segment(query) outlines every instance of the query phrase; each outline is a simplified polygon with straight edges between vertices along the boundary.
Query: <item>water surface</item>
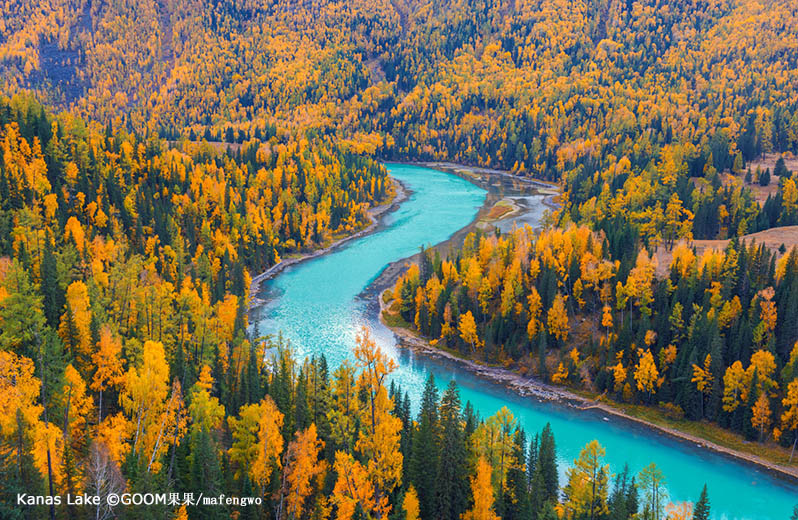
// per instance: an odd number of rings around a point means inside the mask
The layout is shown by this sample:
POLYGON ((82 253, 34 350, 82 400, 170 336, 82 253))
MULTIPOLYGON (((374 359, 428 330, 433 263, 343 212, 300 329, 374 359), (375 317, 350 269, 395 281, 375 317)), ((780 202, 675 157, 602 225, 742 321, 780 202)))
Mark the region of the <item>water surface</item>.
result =
POLYGON ((503 233, 512 232, 514 228, 521 228, 527 225, 531 226, 533 229, 537 227, 544 213, 547 209, 544 203, 546 195, 538 194, 532 195, 515 195, 506 197, 521 209, 521 213, 505 219, 501 219, 493 223, 494 226, 500 229, 503 233))
POLYGON ((333 253, 292 266, 274 279, 264 283, 261 297, 269 302, 257 311, 256 319, 261 333, 282 333, 290 341, 299 357, 324 353, 332 368, 350 356, 355 334, 362 325, 368 325, 379 343, 399 363, 394 378, 410 395, 412 402, 418 403, 427 375, 433 373, 441 390, 454 378, 460 386, 463 402, 470 401, 484 418, 506 405, 510 408, 527 432, 537 432, 548 422, 552 424, 562 468, 572 461, 587 442, 595 438, 607 449, 607 461, 615 473, 627 462, 634 473, 653 461, 664 471, 672 500, 696 502, 705 482, 708 486, 713 519, 787 520, 798 501, 798 487, 774 478, 765 472, 619 419, 606 417, 602 413, 578 411, 562 405, 519 396, 498 385, 480 379, 448 361, 432 360, 397 347, 392 333, 379 322, 374 302, 359 296, 387 264, 418 252, 420 246, 442 242, 473 220, 487 192, 454 175, 415 166, 388 164, 390 173, 414 191, 398 210, 386 216, 380 231, 344 245, 333 253))

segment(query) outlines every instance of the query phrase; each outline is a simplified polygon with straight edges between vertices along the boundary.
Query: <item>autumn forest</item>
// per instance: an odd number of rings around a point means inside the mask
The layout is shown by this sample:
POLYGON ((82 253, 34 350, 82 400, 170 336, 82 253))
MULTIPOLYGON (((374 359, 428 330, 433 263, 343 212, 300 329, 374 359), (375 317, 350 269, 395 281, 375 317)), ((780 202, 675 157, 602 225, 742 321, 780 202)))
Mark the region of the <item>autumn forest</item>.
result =
POLYGON ((715 491, 698 485, 689 497, 668 497, 668 479, 657 465, 610 467, 604 445, 585 437, 572 461, 563 459, 551 425, 529 428, 507 406, 482 415, 454 383, 438 386, 432 374, 414 398, 395 375, 398 364, 367 327, 357 330, 344 363, 329 363, 325 355, 300 356, 280 332, 265 334, 252 316, 260 274, 373 228, 375 211, 400 205, 409 190, 392 177, 385 163, 449 162, 549 183, 558 189, 537 228, 475 229, 445 250, 424 247, 381 295, 384 322, 452 358, 497 369, 731 449, 784 475, 798 478, 798 153, 798 9, 792 0, 307 0, 0 0, 0 518, 16 519, 537 520, 710 520, 715 491), (102 498, 98 504, 20 503, 19 494, 41 497, 85 494, 102 498), (107 497, 126 493, 167 497, 159 504, 110 505, 107 497), (253 503, 191 501, 199 497, 256 497, 253 503))

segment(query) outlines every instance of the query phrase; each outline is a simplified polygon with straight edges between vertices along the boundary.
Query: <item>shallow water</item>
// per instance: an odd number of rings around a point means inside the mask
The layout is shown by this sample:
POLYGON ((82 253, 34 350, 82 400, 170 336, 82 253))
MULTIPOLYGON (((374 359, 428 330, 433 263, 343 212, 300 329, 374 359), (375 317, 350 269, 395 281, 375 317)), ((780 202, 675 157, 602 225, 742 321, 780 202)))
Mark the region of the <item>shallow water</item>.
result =
POLYGON ((547 208, 543 202, 547 195, 536 194, 534 195, 519 195, 506 197, 520 207, 522 212, 509 218, 499 220, 493 223, 493 226, 497 227, 504 233, 510 232, 515 228, 521 228, 527 225, 531 226, 533 229, 537 227, 547 208))
POLYGON ((442 242, 473 219, 484 199, 485 191, 454 175, 415 166, 388 164, 391 174, 411 188, 413 194, 398 210, 386 216, 380 231, 349 243, 332 253, 290 267, 274 279, 264 283, 261 297, 268 302, 255 313, 260 332, 276 334, 279 330, 290 341, 298 357, 324 353, 332 368, 350 356, 355 334, 362 325, 368 325, 379 344, 399 363, 394 378, 417 404, 427 375, 433 373, 441 390, 453 379, 459 383, 463 402, 470 401, 483 417, 491 415, 503 406, 508 406, 528 433, 539 431, 548 421, 552 425, 562 466, 572 461, 587 442, 596 438, 607 450, 607 460, 613 472, 619 471, 626 462, 635 473, 653 460, 666 475, 669 491, 674 501, 696 501, 705 482, 708 486, 713 518, 787 520, 798 501, 798 487, 774 478, 765 472, 672 438, 654 433, 640 426, 596 412, 575 410, 564 405, 522 397, 500 386, 480 379, 448 361, 432 360, 397 347, 392 333, 379 322, 374 302, 359 296, 387 264, 418 252, 420 246, 442 242))

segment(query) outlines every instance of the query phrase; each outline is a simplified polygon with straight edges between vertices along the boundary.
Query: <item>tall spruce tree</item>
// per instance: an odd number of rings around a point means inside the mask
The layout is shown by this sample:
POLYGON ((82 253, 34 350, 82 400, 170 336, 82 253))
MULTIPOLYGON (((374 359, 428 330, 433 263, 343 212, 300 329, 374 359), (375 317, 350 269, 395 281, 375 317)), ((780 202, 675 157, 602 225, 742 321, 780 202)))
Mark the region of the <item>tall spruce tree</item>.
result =
POLYGON ((0 479, 3 483, 0 487, 0 518, 12 520, 33 519, 45 518, 47 514, 43 506, 19 507, 16 503, 17 493, 39 494, 47 495, 46 486, 34 464, 32 439, 25 432, 30 431, 30 426, 25 420, 22 413, 18 410, 16 416, 16 432, 9 438, 0 435, 0 479))
POLYGON ((401 387, 397 391, 397 398, 399 416, 402 421, 403 425, 400 438, 400 450, 403 456, 403 481, 408 481, 411 463, 411 452, 413 432, 413 424, 411 412, 411 405, 408 393, 405 392, 403 400, 402 397, 401 387))
POLYGON ((638 512, 639 506, 639 501, 638 490, 635 477, 632 477, 628 486, 626 496, 626 508, 630 513, 633 517, 638 512))
POLYGON ((543 501, 557 501, 559 493, 559 479, 556 458, 556 444, 550 424, 548 422, 540 434, 540 445, 538 457, 538 463, 544 488, 543 501))
MULTIPOLYGON (((204 428, 195 434, 191 440, 190 470, 192 486, 190 491, 201 492, 206 496, 217 496, 223 491, 221 470, 218 458, 218 449, 215 442, 208 430, 204 428)), ((192 517, 201 520, 213 520, 229 518, 229 513, 224 505, 210 506, 197 505, 192 512, 192 517)))
POLYGON ((614 481, 614 486, 613 491, 608 501, 609 516, 609 520, 627 520, 633 517, 637 512, 637 504, 629 504, 629 493, 632 482, 629 475, 629 467, 626 463, 622 472, 617 475, 614 481), (634 510, 630 510, 632 505, 634 506, 634 510))
POLYGON ((43 298, 43 309, 45 317, 49 326, 54 329, 58 328, 59 321, 65 302, 64 292, 58 282, 57 264, 53 250, 49 245, 52 241, 48 235, 47 241, 47 245, 44 249, 41 266, 41 291, 43 298))
POLYGON ((706 484, 704 484, 703 488, 698 501, 695 506, 693 514, 693 520, 709 520, 710 510, 710 503, 708 497, 706 484))
POLYGON ((429 469, 437 467, 439 439, 438 418, 438 394, 433 375, 430 374, 426 382, 417 422, 418 426, 413 433, 410 469, 409 473, 410 481, 417 491, 419 502, 420 513, 422 518, 432 518, 433 502, 437 480, 434 472, 429 469))
POLYGON ((527 464, 526 443, 526 437, 523 429, 518 429, 513 436, 513 445, 512 449, 515 462, 507 471, 507 484, 504 491, 503 501, 503 511, 502 518, 506 520, 527 519, 532 515, 529 498, 529 493, 525 468, 527 464))
POLYGON ((434 504, 434 514, 429 518, 436 518, 442 520, 458 520, 468 507, 469 489, 467 459, 467 440, 461 418, 461 404, 458 387, 452 380, 442 396, 439 414, 441 436, 439 458, 435 478, 437 486, 434 504))
POLYGON ((305 429, 310 425, 312 420, 309 415, 307 395, 307 379, 305 371, 305 367, 301 368, 297 377, 294 420, 294 431, 300 431, 305 429))
POLYGON ((474 409, 472 404, 468 401, 465 405, 463 413, 463 418, 465 426, 465 432, 466 438, 470 438, 476 429, 479 423, 479 419, 478 415, 474 409))

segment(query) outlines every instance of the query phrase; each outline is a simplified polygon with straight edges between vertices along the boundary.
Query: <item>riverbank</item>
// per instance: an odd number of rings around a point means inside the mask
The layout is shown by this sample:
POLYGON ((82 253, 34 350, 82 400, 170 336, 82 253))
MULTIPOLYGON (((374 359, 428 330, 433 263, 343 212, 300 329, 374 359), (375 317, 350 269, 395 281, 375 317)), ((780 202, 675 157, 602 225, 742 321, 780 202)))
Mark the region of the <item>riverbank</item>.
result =
MULTIPOLYGON (((517 187, 519 183, 528 186, 544 196, 542 203, 551 210, 560 209, 556 199, 560 191, 556 184, 534 179, 515 176, 505 171, 467 166, 444 162, 409 162, 404 164, 418 165, 456 175, 486 189, 488 193, 474 220, 468 225, 454 233, 449 239, 431 247, 444 254, 453 247, 461 245, 466 235, 479 229, 484 229, 493 222, 517 216, 522 208, 510 201, 510 211, 497 216, 491 216, 491 211, 505 200, 503 190, 497 192, 496 185, 491 179, 500 179, 508 183, 511 189, 520 193, 525 192, 517 187)), ((344 244, 373 232, 377 229, 381 217, 385 214, 396 210, 413 192, 396 179, 390 177, 396 192, 395 196, 385 203, 368 210, 367 215, 370 222, 366 227, 353 234, 339 238, 326 247, 284 259, 251 279, 249 295, 250 309, 265 303, 257 296, 263 282, 276 276, 288 267, 329 253, 344 244)), ((380 285, 380 280, 384 278, 389 279, 409 261, 416 259, 417 254, 408 258, 389 264, 371 285, 380 285)))
MULTIPOLYGON (((419 350, 424 356, 448 358, 484 379, 491 380, 523 396, 533 396, 539 399, 556 400, 574 408, 586 410, 590 413, 602 413, 638 425, 642 428, 660 432, 687 443, 691 443, 736 460, 743 461, 768 472, 793 481, 798 481, 798 470, 772 463, 759 457, 712 442, 698 435, 694 435, 648 421, 596 400, 594 396, 585 396, 520 375, 504 368, 487 366, 464 359, 431 346, 422 339, 405 330, 393 328, 401 345, 419 350)), ((290 265, 328 253, 346 241, 361 237, 375 230, 382 215, 399 205, 406 197, 407 193, 403 190, 392 200, 369 211, 373 219, 370 225, 349 237, 345 237, 325 248, 297 258, 286 259, 281 267, 276 266, 258 277, 253 282, 259 284, 265 279, 275 276, 290 265)), ((385 287, 392 286, 407 264, 407 259, 392 262, 369 287, 367 296, 382 305, 381 295, 385 287), (375 283, 383 285, 382 289, 374 293, 375 283)), ((447 240, 439 244, 455 245, 458 236, 463 237, 475 225, 473 220, 470 225, 464 227, 447 240)), ((479 213, 483 214, 493 206, 487 197, 479 213)), ((382 321, 382 311, 379 317, 382 321)))
POLYGON ((583 411, 557 402, 524 397, 473 374, 452 362, 413 355, 411 350, 399 348, 392 332, 379 323, 379 304, 376 294, 362 294, 380 271, 391 262, 414 255, 420 244, 438 244, 471 222, 486 196, 485 192, 461 178, 411 166, 387 165, 392 175, 414 191, 396 212, 382 217, 378 231, 349 243, 326 255, 284 270, 279 276, 265 283, 259 296, 269 303, 253 310, 253 330, 266 335, 283 334, 299 359, 323 354, 332 368, 351 358, 355 331, 362 325, 371 326, 375 338, 390 351, 397 365, 393 376, 416 406, 421 402, 425 379, 433 373, 441 393, 451 379, 459 383, 463 402, 469 402, 482 417, 489 416, 504 405, 510 406, 519 422, 528 431, 535 431, 550 421, 558 437, 559 453, 565 466, 576 457, 586 441, 598 437, 607 450, 606 462, 619 469, 627 462, 636 470, 654 461, 669 478, 668 491, 678 500, 693 500, 705 482, 709 483, 715 512, 731 519, 767 519, 787 517, 795 502, 796 485, 784 479, 779 479, 751 464, 744 464, 686 442, 679 441, 596 410, 583 411), (779 512, 775 517, 762 511, 779 512))
POLYGON ((552 182, 516 175, 507 171, 480 167, 463 165, 447 162, 415 162, 407 164, 413 164, 457 175, 490 191, 497 186, 508 186, 523 193, 521 186, 534 189, 536 193, 543 195, 542 203, 550 210, 558 210, 561 206, 557 200, 560 194, 560 186, 552 182))
POLYGON ((555 183, 538 179, 531 178, 513 174, 507 171, 459 164, 447 162, 422 162, 412 163, 407 164, 416 164, 420 166, 460 175, 464 174, 471 177, 477 177, 483 175, 487 177, 496 179, 499 178, 515 183, 527 184, 535 187, 539 189, 552 189, 559 192, 559 186, 555 183))
MULTIPOLYGON (((525 208, 507 198, 511 196, 529 194, 541 194, 541 202, 548 209, 554 211, 560 207, 556 199, 560 195, 559 188, 554 184, 529 178, 514 177, 509 172, 438 162, 410 162, 405 164, 415 165, 456 175, 487 190, 487 194, 474 219, 467 225, 453 233, 448 239, 436 244, 429 244, 427 248, 437 252, 444 257, 452 250, 461 246, 468 233, 492 229, 493 225, 520 216, 525 208), (492 181, 497 179, 508 181, 509 185, 500 186, 492 181), (526 188, 518 188, 518 181, 526 188), (507 195, 508 189, 513 195, 507 195)), ((409 262, 417 262, 420 258, 418 253, 389 263, 362 293, 368 297, 378 294, 394 283, 409 262)))
MULTIPOLYGON (((379 320, 395 334, 399 344, 431 358, 444 358, 458 364, 475 375, 501 385, 522 396, 546 400, 553 400, 578 409, 596 411, 707 449, 733 459, 754 465, 783 479, 798 483, 798 467, 785 465, 753 453, 724 445, 707 438, 706 433, 691 433, 669 424, 665 417, 658 417, 656 408, 642 406, 643 410, 637 410, 635 406, 618 403, 608 403, 605 398, 588 394, 582 395, 562 387, 552 385, 537 379, 523 376, 505 368, 485 365, 430 345, 428 341, 411 330, 386 322, 384 313, 388 310, 384 299, 385 291, 393 286, 410 263, 419 261, 417 254, 389 264, 363 293, 377 298, 379 304, 379 320)), ((559 192, 554 185, 537 180, 514 177, 507 172, 445 163, 425 162, 417 165, 455 174, 489 190, 488 195, 474 220, 468 225, 454 233, 449 239, 431 247, 442 255, 461 245, 466 235, 478 228, 490 218, 490 213, 494 212, 504 218, 518 215, 521 209, 513 204, 508 212, 500 212, 493 210, 501 205, 505 198, 489 188, 496 185, 492 179, 518 181, 535 187, 537 191, 550 190, 543 203, 554 210, 560 208, 555 199, 559 192)), ((714 437, 734 435, 714 425, 706 426, 693 422, 689 426, 701 429, 713 428, 719 430, 714 437)))
POLYGON ((489 191, 495 192, 497 188, 509 188, 521 193, 531 188, 536 193, 543 195, 543 204, 552 211, 561 208, 558 198, 561 192, 559 184, 550 181, 517 175, 508 171, 460 164, 442 161, 403 161, 395 164, 418 166, 453 174, 489 191))
MULTIPOLYGON (((400 346, 411 349, 418 354, 433 358, 441 358, 456 363, 470 372, 482 378, 505 387, 521 396, 553 401, 585 411, 597 411, 695 445, 733 459, 754 465, 780 478, 798 483, 798 467, 780 464, 755 454, 728 447, 701 436, 642 417, 621 409, 624 405, 615 406, 601 400, 596 396, 579 394, 565 388, 549 384, 534 377, 527 377, 502 367, 486 365, 431 345, 428 340, 411 330, 386 319, 390 312, 390 302, 386 302, 385 293, 392 284, 387 284, 378 294, 380 321, 394 333, 400 346)), ((650 407, 643 407, 649 416, 655 410, 650 407)), ((394 271, 397 279, 401 275, 401 271, 394 271)))
POLYGON ((257 295, 263 282, 276 276, 285 269, 301 262, 327 254, 346 243, 374 232, 377 228, 383 215, 396 210, 402 202, 410 196, 411 191, 398 180, 390 178, 396 194, 389 200, 382 204, 369 209, 366 213, 370 223, 364 228, 354 233, 334 240, 329 246, 306 253, 284 259, 274 265, 262 273, 252 278, 249 292, 250 310, 254 307, 265 303, 257 295))

